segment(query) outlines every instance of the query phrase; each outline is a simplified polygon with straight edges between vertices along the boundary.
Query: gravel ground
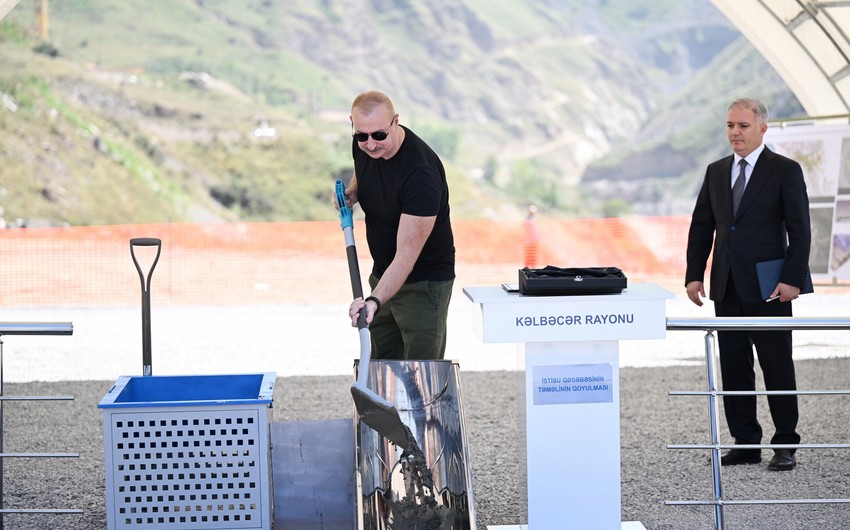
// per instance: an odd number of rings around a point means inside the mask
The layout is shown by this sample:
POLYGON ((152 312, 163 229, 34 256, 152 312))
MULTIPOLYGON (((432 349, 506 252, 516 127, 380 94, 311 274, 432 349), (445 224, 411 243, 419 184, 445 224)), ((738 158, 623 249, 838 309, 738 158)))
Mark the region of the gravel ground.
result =
MULTIPOLYGON (((667 396, 669 390, 704 390, 706 370, 701 366, 621 368, 622 520, 640 522, 649 530, 695 530, 715 528, 713 507, 665 506, 664 500, 708 500, 713 495, 708 451, 666 449, 667 444, 708 443, 708 398, 667 396)), ((102 417, 97 405, 113 381, 62 381, 5 384, 4 395, 74 395, 74 401, 45 402, 31 401, 11 402, 4 404, 4 444, 6 452, 79 452, 80 459, 4 459, 4 508, 82 508, 83 515, 5 515, 6 529, 101 529, 106 528, 102 417)), ((517 373, 508 371, 462 371, 462 397, 465 403, 478 526, 524 524, 525 504, 519 496, 517 373)), ((796 470, 780 473, 767 472, 767 464, 722 469, 723 490, 726 500, 759 499, 838 499, 850 497, 850 462, 844 449, 799 450, 796 470)), ((352 416, 348 376, 280 377, 276 386, 274 421, 337 419, 352 416)), ((844 530, 850 527, 850 504, 796 504, 729 506, 725 508, 726 530, 844 530)), ((846 443, 850 414, 846 396, 801 396, 801 432, 804 443, 846 443)), ((797 361, 800 389, 848 389, 849 357, 797 361)), ((768 434, 771 426, 764 397, 759 400, 759 409, 768 434)), ((724 426, 721 441, 729 442, 724 426)))

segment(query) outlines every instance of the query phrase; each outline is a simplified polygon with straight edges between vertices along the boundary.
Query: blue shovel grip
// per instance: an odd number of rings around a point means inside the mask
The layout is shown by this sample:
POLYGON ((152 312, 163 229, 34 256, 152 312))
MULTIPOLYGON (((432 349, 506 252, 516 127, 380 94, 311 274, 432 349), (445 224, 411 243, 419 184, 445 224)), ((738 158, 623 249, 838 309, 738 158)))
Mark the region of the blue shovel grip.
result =
POLYGON ((351 208, 347 207, 344 191, 344 185, 342 180, 336 180, 335 187, 336 200, 339 207, 339 215, 342 229, 349 228, 353 228, 353 216, 351 208))

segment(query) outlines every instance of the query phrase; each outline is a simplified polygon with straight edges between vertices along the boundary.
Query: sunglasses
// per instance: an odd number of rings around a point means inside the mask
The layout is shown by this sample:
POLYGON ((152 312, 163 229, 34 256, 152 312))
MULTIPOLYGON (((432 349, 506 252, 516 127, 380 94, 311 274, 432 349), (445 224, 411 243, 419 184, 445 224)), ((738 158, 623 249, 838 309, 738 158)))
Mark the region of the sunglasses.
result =
MULTIPOLYGON (((384 141, 388 136, 390 132, 380 130, 369 133, 361 132, 356 132, 352 133, 352 137, 358 142, 366 142, 370 136, 376 141, 384 141)), ((397 115, 392 118, 391 122, 388 127, 391 127, 397 115)))

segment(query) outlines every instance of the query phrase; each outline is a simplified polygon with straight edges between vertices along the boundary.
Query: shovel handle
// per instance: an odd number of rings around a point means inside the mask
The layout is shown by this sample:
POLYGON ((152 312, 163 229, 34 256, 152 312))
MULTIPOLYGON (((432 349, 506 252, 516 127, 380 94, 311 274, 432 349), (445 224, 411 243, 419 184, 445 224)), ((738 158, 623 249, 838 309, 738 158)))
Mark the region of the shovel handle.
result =
MULTIPOLYGON (((364 296, 360 278, 359 262, 357 256, 356 247, 353 245, 346 247, 352 288, 352 292, 354 299, 363 298, 364 296)), ((367 312, 365 306, 358 312, 358 330, 367 327, 366 320, 367 312)))
MULTIPOLYGON (((363 298, 363 292, 360 277, 359 263, 353 233, 353 218, 351 209, 347 205, 344 192, 344 185, 342 181, 338 179, 335 183, 335 196, 339 210, 340 222, 344 235, 346 247, 353 298, 363 298)), ((358 318, 358 329, 362 329, 366 327, 366 311, 360 310, 358 318)))
POLYGON ((150 300, 150 285, 152 276, 161 252, 161 240, 157 238, 131 238, 130 243, 131 255, 140 279, 142 299, 142 327, 143 349, 143 376, 152 376, 151 331, 150 300), (156 246, 157 250, 156 255, 146 275, 143 271, 136 257, 134 249, 137 246, 156 246))

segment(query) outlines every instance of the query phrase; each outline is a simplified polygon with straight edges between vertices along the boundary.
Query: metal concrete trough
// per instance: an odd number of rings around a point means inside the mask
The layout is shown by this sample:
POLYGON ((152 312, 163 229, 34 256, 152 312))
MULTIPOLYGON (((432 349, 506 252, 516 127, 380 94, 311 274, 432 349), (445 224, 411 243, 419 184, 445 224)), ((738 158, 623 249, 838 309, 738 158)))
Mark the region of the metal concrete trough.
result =
POLYGON ((391 443, 362 422, 355 420, 358 479, 357 483, 358 529, 364 530, 475 530, 476 524, 468 439, 457 363, 447 360, 411 361, 390 361, 372 360, 368 382, 375 392, 395 405, 403 422, 410 430, 419 447, 407 451, 391 443))

